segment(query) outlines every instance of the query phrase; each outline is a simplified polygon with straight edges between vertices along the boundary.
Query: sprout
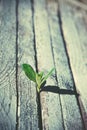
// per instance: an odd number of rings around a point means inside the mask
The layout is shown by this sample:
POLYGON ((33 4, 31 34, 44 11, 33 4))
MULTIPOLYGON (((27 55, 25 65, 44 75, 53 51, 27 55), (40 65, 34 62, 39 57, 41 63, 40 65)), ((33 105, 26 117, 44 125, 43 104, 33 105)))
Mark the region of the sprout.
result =
POLYGON ((31 65, 27 64, 22 64, 22 68, 28 78, 32 81, 36 83, 37 87, 37 92, 39 93, 41 89, 43 84, 45 83, 48 77, 52 74, 55 69, 56 68, 53 68, 49 71, 50 72, 45 75, 44 76, 44 72, 38 72, 40 73, 35 72, 31 65))

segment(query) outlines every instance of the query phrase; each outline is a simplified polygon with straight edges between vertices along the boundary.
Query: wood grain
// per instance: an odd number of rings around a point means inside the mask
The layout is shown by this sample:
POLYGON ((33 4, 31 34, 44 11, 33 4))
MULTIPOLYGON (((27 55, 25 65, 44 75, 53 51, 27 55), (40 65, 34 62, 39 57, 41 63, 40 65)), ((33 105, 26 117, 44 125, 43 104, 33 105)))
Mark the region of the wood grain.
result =
POLYGON ((34 69, 35 71, 35 59, 34 42, 33 26, 32 15, 32 11, 31 4, 30 0, 19 0, 18 17, 19 24, 18 25, 18 64, 19 66, 18 71, 18 75, 19 93, 19 126, 19 130, 39 130, 38 125, 38 114, 36 96, 36 89, 35 84, 28 79, 23 72, 20 67, 23 63, 27 63, 31 65, 34 69))
POLYGON ((50 33, 52 42, 52 46, 54 54, 55 63, 57 67, 56 69, 57 73, 57 74, 59 85, 61 89, 74 90, 73 81, 71 74, 70 68, 69 67, 67 55, 65 51, 65 48, 63 38, 62 36, 60 24, 61 24, 60 21, 59 17, 58 16, 58 3, 56 0, 55 2, 51 0, 51 3, 49 0, 48 5, 48 17, 49 21, 50 33))
MULTIPOLYGON (((86 67, 87 61, 87 53, 86 49, 87 45, 86 39, 86 35, 85 35, 87 32, 85 24, 82 23, 82 17, 80 12, 78 9, 79 13, 76 14, 72 13, 73 11, 70 6, 65 4, 64 6, 63 3, 61 3, 62 7, 60 7, 61 11, 62 21, 62 27, 64 36, 66 43, 66 45, 69 57, 72 70, 75 82, 76 87, 80 94, 80 100, 81 98, 86 114, 87 112, 87 88, 86 90, 87 82, 87 65, 86 67), (65 5, 68 8, 64 8, 65 5), (76 20, 74 19, 78 19, 78 21, 76 20), (66 18, 67 16, 68 18, 68 19, 66 18), (77 18, 80 17, 80 19, 77 18)), ((84 120, 84 117, 83 118, 84 120)))
MULTIPOLYGON (((53 57, 51 47, 51 41, 49 32, 48 21, 46 8, 46 4, 45 1, 41 0, 35 0, 34 3, 34 19, 35 33, 36 47, 37 51, 37 55, 38 71, 44 71, 46 73, 54 66, 53 57)), ((47 81, 46 85, 45 86, 46 91, 44 93, 44 89, 40 94, 41 104, 42 124, 42 127, 44 127, 40 130, 63 130, 63 124, 61 112, 61 108, 60 103, 59 94, 56 94, 52 91, 53 92, 48 92, 48 88, 50 87, 51 91, 53 88, 53 87, 58 89, 56 80, 55 79, 55 74, 53 74, 47 81)))
MULTIPOLYGON (((80 53, 81 57, 82 57, 82 61, 80 61, 78 62, 81 62, 81 66, 79 67, 80 71, 79 73, 83 73, 81 74, 85 76, 85 80, 84 83, 87 84, 87 80, 86 82, 87 76, 86 77, 87 67, 86 68, 87 61, 87 50, 86 52, 87 48, 86 50, 87 46, 87 36, 86 38, 87 30, 87 15, 86 11, 79 9, 78 11, 78 8, 73 8, 73 11, 72 9, 71 7, 72 14, 71 14, 73 18, 75 25, 75 26, 77 30, 77 34, 78 32, 80 42, 79 47, 81 52, 77 52, 80 53), (78 13, 75 13, 76 12, 78 13)), ((87 90, 84 84, 84 88, 81 88, 80 93, 82 95, 83 92, 83 94, 84 100, 82 97, 81 95, 80 98, 81 106, 83 117, 85 124, 86 130, 87 128, 87 95, 86 97, 87 93, 87 90)), ((81 60, 81 58, 79 59, 81 60)), ((82 80, 83 82, 83 79, 82 80)))
POLYGON ((54 55, 54 59, 57 75, 58 84, 61 94, 61 96, 60 94, 62 108, 63 118, 65 130, 83 130, 83 127, 80 113, 76 98, 75 93, 73 80, 70 69, 66 52, 62 35, 61 31, 60 22, 60 17, 58 17, 58 2, 53 0, 50 1, 48 0, 47 9, 48 7, 48 15, 50 31, 51 38, 52 42, 52 46, 54 55))
POLYGON ((16 49, 15 51, 16 45, 15 46, 16 38, 16 23, 15 6, 16 4, 14 0, 0 0, 0 130, 15 130, 16 126, 16 92, 16 76, 15 78, 16 72, 15 68, 16 62, 16 49))

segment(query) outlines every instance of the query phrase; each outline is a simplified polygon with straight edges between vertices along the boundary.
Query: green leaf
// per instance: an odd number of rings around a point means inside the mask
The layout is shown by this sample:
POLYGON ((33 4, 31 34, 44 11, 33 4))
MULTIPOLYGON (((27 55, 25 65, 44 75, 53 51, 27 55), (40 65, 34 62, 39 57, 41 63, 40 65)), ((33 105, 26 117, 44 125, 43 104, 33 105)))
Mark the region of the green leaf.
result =
POLYGON ((35 82, 36 82, 36 73, 32 67, 28 64, 22 64, 22 68, 24 71, 27 77, 31 80, 35 82))
POLYGON ((41 84, 46 81, 47 78, 51 75, 52 75, 52 74, 55 69, 56 68, 52 68, 48 74, 44 77, 41 83, 41 84))

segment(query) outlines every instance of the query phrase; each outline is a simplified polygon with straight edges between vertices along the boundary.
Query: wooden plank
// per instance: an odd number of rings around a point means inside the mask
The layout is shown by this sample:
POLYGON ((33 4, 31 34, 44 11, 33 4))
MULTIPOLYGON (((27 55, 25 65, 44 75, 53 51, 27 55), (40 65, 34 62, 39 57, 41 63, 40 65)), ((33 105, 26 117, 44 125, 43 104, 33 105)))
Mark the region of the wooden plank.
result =
MULTIPOLYGON (((34 3, 34 19, 35 33, 36 47, 37 51, 37 55, 38 71, 44 71, 46 73, 54 66, 53 59, 53 57, 51 47, 51 41, 49 32, 48 21, 46 9, 46 1, 40 0, 35 0, 34 3)), ((54 92, 46 92, 42 91, 40 94, 41 104, 41 108, 42 122, 42 126, 41 130, 62 130, 64 129, 63 126, 62 116, 60 103, 59 94, 55 94, 54 92)), ((46 85, 45 86, 45 91, 48 91, 48 87, 49 88, 53 91, 56 87, 58 91, 57 84, 57 83, 54 77, 52 75, 47 81, 46 85)))
MULTIPOLYGON (((31 4, 30 0, 19 0, 18 17, 19 24, 18 25, 18 64, 20 65, 24 63, 28 63, 29 64, 35 69, 35 59, 34 42, 33 26, 32 15, 32 11, 31 4)), ((19 79, 18 77, 19 91, 19 107, 20 111, 19 116, 19 130, 39 130, 38 121, 38 114, 36 96, 36 89, 35 84, 28 79, 20 68, 18 70, 19 79)))
MULTIPOLYGON (((87 93, 87 88, 86 90, 87 82, 87 68, 86 63, 87 65, 87 58, 86 60, 87 54, 86 50, 86 38, 85 40, 85 42, 82 41, 84 40, 80 40, 85 38, 87 37, 84 36, 83 38, 83 34, 82 36, 78 34, 78 31, 76 28, 73 16, 74 14, 70 13, 73 11, 70 10, 70 6, 66 5, 66 9, 65 7, 64 9, 65 5, 62 4, 64 3, 60 3, 61 14, 62 18, 62 28, 64 36, 66 43, 66 45, 68 53, 71 66, 75 82, 75 84, 77 88, 80 93, 80 97, 82 101, 86 114, 87 112, 87 97, 86 99, 87 93), (68 20, 67 18, 68 16, 68 20)), ((78 30, 81 31, 83 32, 80 34, 84 33, 84 35, 86 34, 87 32, 83 33, 85 32, 82 30, 78 30)), ((81 24, 77 26, 81 27, 80 26, 81 24)), ((79 22, 77 23, 79 24, 79 22)))
POLYGON ((15 44, 16 40, 16 20, 15 9, 15 5, 16 5, 14 0, 0 0, 0 130, 15 130, 16 126, 16 76, 15 78, 16 72, 16 66, 15 68, 16 62, 16 54, 15 50, 16 46, 15 44))
MULTIPOLYGON (((79 9, 75 8, 74 7, 73 12, 71 7, 72 14, 71 14, 75 23, 75 25, 77 30, 78 36, 79 34, 79 39, 81 42, 79 46, 80 46, 81 53, 80 53, 82 57, 83 61, 82 60, 81 67, 82 65, 84 69, 82 71, 81 69, 83 68, 78 67, 80 68, 81 72, 80 73, 82 72, 82 75, 84 72, 86 77, 87 68, 85 66, 87 63, 87 52, 86 48, 87 44, 87 36, 86 38, 87 30, 87 16, 86 11, 82 10, 77 10, 79 9), (78 13, 75 13, 76 12, 78 13)), ((83 94, 84 95, 84 99, 83 101, 82 96, 81 97, 80 102, 82 111, 83 117, 85 124, 86 130, 87 128, 87 101, 86 97, 87 93, 86 86, 85 88, 81 88, 80 92, 81 94, 82 95, 83 92, 84 93, 86 94, 83 94), (84 101, 85 100, 85 103, 84 101), (84 105, 83 103, 84 102, 84 105)))
POLYGON ((60 20, 58 16, 58 4, 57 0, 52 0, 50 1, 48 0, 47 9, 48 7, 48 12, 49 26, 51 35, 52 45, 54 55, 54 59, 57 75, 58 85, 60 89, 61 95, 60 94, 62 108, 64 124, 65 130, 83 130, 82 120, 81 117, 79 109, 76 98, 75 93, 73 80, 70 69, 67 56, 65 49, 64 42, 62 38, 60 23, 60 20), (65 92, 65 96, 64 94, 65 92))
POLYGON ((59 85, 62 88, 60 89, 74 90, 73 85, 73 81, 70 70, 68 63, 68 60, 67 55, 65 51, 64 42, 63 40, 61 31, 60 26, 60 20, 58 16, 57 15, 58 7, 58 3, 56 0, 55 2, 52 0, 50 3, 48 0, 48 13, 49 23, 51 35, 52 45, 53 51, 54 53, 55 63, 57 67, 56 70, 57 70, 59 85))

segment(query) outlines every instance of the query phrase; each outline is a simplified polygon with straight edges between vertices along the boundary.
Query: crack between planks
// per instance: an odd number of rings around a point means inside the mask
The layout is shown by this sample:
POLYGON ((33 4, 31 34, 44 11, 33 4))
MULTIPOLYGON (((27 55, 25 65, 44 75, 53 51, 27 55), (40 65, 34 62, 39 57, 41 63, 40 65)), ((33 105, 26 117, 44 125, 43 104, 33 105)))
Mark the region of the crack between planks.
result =
POLYGON ((34 0, 30 0, 31 2, 32 14, 32 25, 34 38, 33 39, 34 45, 35 57, 34 55, 35 62, 36 72, 38 72, 37 57, 36 45, 36 41, 35 38, 36 40, 35 33, 34 20, 34 0))
POLYGON ((17 93, 16 97, 17 95, 16 99, 17 97, 16 102, 16 106, 17 104, 16 109, 16 130, 20 129, 19 128, 19 122, 18 113, 19 109, 18 111, 19 103, 19 99, 18 86, 18 6, 19 0, 16 0, 16 5, 15 9, 16 13, 15 11, 16 15, 16 95, 17 93))
MULTIPOLYGON (((52 43, 51 31, 49 23, 49 19, 48 20, 48 25, 50 37, 50 42, 52 53, 53 61, 54 67, 56 65, 55 62, 54 57, 54 53, 52 43)), ((65 130, 64 122, 63 118, 64 120, 63 113, 62 106, 60 94, 59 95, 60 106, 61 112, 62 121, 63 129, 65 130)), ((55 68, 55 79, 57 83, 58 86, 57 72, 55 68)), ((49 17, 48 14, 47 2, 46 0, 46 4, 47 16, 49 17)), ((58 88, 59 90, 59 87, 58 88)))
MULTIPOLYGON (((73 88, 74 86, 74 92, 77 93, 76 84, 75 83, 73 74, 72 69, 70 62, 70 58, 68 53, 67 50, 66 43, 63 31, 62 22, 61 17, 60 6, 58 5, 59 6, 58 9, 58 15, 60 27, 60 30, 63 42, 66 54, 69 67, 71 76, 72 76, 72 80, 74 85, 73 88)), ((80 106, 80 104, 79 100, 78 95, 75 95, 77 101, 77 105, 78 105, 81 117, 81 118, 83 125, 83 129, 86 130, 84 121, 82 113, 80 106)))
MULTIPOLYGON (((38 65, 37 56, 36 43, 35 31, 34 18, 34 0, 29 0, 31 1, 32 15, 32 25, 34 38, 33 39, 34 45, 35 57, 34 55, 35 61, 36 72, 38 72, 38 65)), ((36 90, 37 100, 36 98, 37 106, 38 120, 38 126, 40 130, 44 129, 42 127, 42 120, 41 107, 40 97, 40 93, 37 92, 37 90, 36 90)))

